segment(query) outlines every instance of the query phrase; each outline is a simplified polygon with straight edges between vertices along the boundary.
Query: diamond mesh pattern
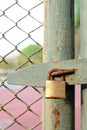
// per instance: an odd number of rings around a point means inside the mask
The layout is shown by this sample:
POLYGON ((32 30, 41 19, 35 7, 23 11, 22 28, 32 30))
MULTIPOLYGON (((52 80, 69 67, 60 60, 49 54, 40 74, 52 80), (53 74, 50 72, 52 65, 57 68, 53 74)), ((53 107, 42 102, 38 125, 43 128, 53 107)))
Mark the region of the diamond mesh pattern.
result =
MULTIPOLYGON (((8 85, 6 81, 7 79, 7 74, 9 71, 21 69, 21 68, 35 64, 39 62, 41 62, 41 60, 35 60, 39 55, 40 52, 42 52, 43 36, 43 4, 44 3, 39 0, 4 0, 0 0, 0 130, 41 130, 42 128, 42 121, 41 117, 42 113, 42 89, 28 86, 22 86, 8 85), (37 49, 28 54, 24 49, 30 45, 32 45, 30 44, 37 45, 37 49)), ((41 56, 40 59, 42 58, 41 56)))

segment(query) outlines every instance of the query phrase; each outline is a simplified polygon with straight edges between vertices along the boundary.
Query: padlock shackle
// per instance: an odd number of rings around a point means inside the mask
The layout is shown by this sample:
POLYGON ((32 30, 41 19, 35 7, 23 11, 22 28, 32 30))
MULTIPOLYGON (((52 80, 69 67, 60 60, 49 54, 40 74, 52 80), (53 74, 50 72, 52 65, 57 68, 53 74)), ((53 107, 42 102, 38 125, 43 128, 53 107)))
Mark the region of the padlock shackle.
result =
POLYGON ((58 68, 55 68, 49 71, 48 73, 48 77, 47 77, 48 80, 51 80, 53 73, 56 73, 57 76, 60 76, 62 80, 65 80, 65 74, 71 74, 74 73, 75 71, 74 69, 58 69, 58 68), (61 75, 61 76, 60 75, 61 75))

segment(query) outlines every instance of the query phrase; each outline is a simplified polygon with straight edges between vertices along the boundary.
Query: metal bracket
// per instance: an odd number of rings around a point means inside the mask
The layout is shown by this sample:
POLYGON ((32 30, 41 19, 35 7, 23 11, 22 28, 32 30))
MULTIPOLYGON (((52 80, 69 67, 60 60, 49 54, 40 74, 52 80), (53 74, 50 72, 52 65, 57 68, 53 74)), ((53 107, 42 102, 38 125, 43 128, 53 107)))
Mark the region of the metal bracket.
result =
POLYGON ((38 87, 45 86, 47 77, 49 71, 55 68, 61 69, 65 69, 69 70, 70 69, 74 69, 75 71, 75 73, 70 75, 66 75, 65 78, 66 78, 66 82, 70 85, 77 84, 87 84, 87 59, 75 59, 71 60, 67 60, 58 62, 40 63, 42 64, 33 65, 33 66, 18 70, 18 71, 13 72, 9 74, 8 74, 7 78, 7 82, 10 84, 25 85, 36 86, 38 87))

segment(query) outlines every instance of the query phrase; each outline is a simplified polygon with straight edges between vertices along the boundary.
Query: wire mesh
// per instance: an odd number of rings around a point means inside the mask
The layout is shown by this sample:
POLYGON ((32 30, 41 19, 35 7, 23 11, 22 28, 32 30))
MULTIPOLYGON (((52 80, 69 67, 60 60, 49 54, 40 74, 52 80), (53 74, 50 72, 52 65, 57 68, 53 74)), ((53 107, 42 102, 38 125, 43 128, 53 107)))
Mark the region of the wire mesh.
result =
POLYGON ((44 6, 42 1, 38 0, 4 0, 0 0, 0 130, 41 130, 42 128, 42 118, 41 120, 42 112, 42 89, 28 86, 22 86, 8 85, 6 81, 7 81, 7 74, 11 71, 20 69, 24 67, 33 65, 34 64, 42 62, 43 36, 43 6, 44 6))

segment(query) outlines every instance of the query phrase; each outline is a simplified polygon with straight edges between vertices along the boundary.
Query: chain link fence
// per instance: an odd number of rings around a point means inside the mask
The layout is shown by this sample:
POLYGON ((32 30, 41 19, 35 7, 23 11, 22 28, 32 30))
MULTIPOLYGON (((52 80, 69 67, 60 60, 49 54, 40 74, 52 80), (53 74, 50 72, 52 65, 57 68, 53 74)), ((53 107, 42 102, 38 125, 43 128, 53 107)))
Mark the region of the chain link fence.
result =
POLYGON ((41 130, 42 128, 42 121, 41 117, 42 113, 42 89, 40 88, 36 88, 28 86, 22 86, 8 85, 6 81, 7 79, 7 73, 8 73, 13 70, 17 70, 38 63, 42 62, 42 52, 43 46, 42 48, 43 42, 43 16, 44 18, 43 11, 43 2, 39 0, 4 0, 0 0, 0 130, 41 130))

